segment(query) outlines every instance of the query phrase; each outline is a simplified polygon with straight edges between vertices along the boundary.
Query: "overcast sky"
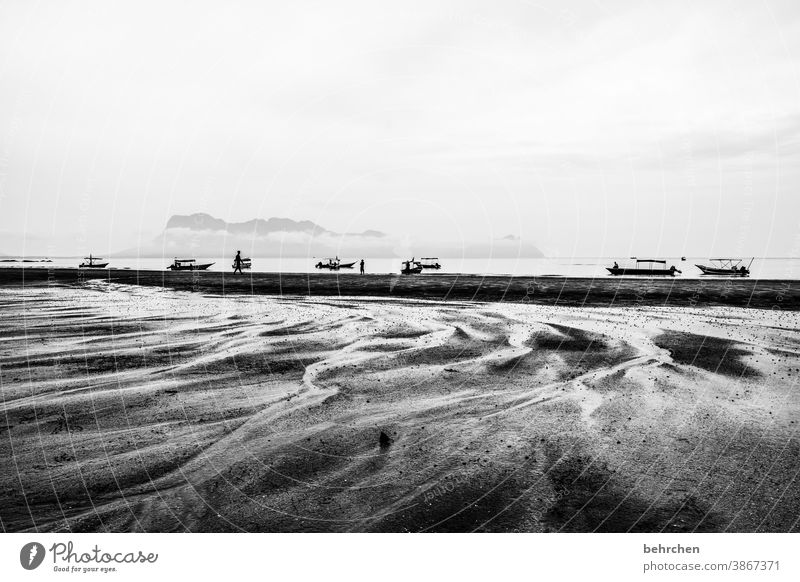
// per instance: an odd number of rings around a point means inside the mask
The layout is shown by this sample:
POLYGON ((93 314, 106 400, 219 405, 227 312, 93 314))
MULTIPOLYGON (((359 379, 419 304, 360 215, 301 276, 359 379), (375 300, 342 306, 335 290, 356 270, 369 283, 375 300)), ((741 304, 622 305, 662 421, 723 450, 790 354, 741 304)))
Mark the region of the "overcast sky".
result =
POLYGON ((206 212, 231 222, 273 216, 308 219, 340 233, 376 229, 404 236, 467 241, 516 235, 553 255, 800 255, 800 2, 564 1, 409 2, 159 2, 2 1, 0 11, 0 253, 16 253, 52 245, 52 254, 124 249, 159 233, 170 214, 206 212))

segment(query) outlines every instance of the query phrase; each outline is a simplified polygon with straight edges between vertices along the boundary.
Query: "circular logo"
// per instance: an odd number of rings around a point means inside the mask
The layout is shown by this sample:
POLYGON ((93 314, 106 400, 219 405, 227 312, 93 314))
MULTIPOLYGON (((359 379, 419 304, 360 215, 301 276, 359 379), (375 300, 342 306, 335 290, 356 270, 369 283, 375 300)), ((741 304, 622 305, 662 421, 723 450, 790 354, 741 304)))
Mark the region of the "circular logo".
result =
POLYGON ((43 545, 37 542, 30 542, 23 546, 20 552, 20 562, 23 568, 27 570, 32 570, 38 567, 43 562, 45 555, 45 549, 43 545))

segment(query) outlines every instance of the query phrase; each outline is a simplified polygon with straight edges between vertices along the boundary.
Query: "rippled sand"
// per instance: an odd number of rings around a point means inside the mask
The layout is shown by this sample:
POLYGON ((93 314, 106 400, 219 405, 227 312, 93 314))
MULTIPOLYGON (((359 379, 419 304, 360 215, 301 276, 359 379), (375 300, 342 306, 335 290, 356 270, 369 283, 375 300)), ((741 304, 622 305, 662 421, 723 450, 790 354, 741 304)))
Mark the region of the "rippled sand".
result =
POLYGON ((798 531, 800 511, 799 319, 796 313, 724 308, 573 308, 497 303, 471 303, 373 299, 286 299, 263 297, 215 297, 185 292, 92 283, 84 287, 0 287, 0 406, 0 520, 5 531, 528 531, 798 531))

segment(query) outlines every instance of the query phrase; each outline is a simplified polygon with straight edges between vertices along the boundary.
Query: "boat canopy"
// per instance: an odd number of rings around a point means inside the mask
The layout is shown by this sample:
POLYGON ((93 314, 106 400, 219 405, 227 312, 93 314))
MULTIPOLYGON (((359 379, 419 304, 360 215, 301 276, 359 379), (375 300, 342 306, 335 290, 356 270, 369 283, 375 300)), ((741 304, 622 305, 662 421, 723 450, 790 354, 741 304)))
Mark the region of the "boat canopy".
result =
POLYGON ((638 263, 654 263, 665 264, 666 266, 667 261, 665 260, 651 259, 636 259, 637 264, 638 263))
MULTIPOLYGON (((716 258, 714 259, 708 259, 713 263, 718 264, 720 269, 731 269, 744 268, 744 259, 734 258, 716 258)), ((746 268, 749 272, 750 267, 755 259, 752 258, 746 268)))
POLYGON ((176 257, 175 262, 177 262, 181 263, 186 262, 196 262, 196 259, 177 259, 176 257))

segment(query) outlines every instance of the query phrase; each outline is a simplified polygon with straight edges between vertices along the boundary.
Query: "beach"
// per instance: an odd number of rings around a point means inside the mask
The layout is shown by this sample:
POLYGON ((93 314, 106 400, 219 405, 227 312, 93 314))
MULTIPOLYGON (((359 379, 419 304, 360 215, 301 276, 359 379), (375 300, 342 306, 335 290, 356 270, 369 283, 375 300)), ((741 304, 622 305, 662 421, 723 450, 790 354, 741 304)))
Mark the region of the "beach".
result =
POLYGON ((237 275, 227 272, 106 269, 51 268, 0 268, 0 286, 37 284, 60 285, 80 285, 92 280, 224 295, 262 295, 320 297, 349 296, 530 303, 559 306, 593 307, 665 305, 681 307, 718 306, 750 307, 774 310, 800 310, 800 286, 796 280, 743 278, 720 278, 686 279, 679 277, 662 277, 656 278, 603 276, 594 278, 580 277, 516 276, 464 274, 383 275, 377 274, 360 275, 350 272, 328 273, 248 273, 237 275))
POLYGON ((460 532, 471 531, 534 532, 786 532, 799 530, 800 321, 791 291, 778 300, 772 283, 736 280, 727 296, 712 288, 691 303, 667 281, 652 281, 655 290, 636 297, 631 286, 616 292, 571 281, 545 281, 523 296, 526 283, 490 281, 485 290, 461 281, 424 280, 398 279, 389 293, 390 279, 304 278, 289 280, 290 293, 273 292, 276 278, 225 278, 224 290, 206 273, 151 274, 104 272, 70 282, 73 273, 26 271, 24 287, 0 269, 0 380, 2 388, 0 519, 4 531, 460 532))

